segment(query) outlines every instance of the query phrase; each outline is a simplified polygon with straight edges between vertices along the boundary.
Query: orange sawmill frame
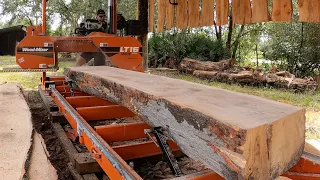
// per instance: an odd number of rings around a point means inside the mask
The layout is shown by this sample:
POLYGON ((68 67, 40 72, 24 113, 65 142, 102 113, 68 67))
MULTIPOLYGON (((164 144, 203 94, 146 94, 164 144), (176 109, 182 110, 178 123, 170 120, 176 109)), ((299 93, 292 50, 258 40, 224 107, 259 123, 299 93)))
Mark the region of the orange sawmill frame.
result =
MULTIPOLYGON (((152 128, 147 124, 143 122, 139 122, 98 126, 91 127, 87 122, 96 119, 101 119, 101 115, 107 117, 110 115, 103 115, 88 109, 98 109, 119 106, 112 102, 77 91, 77 93, 71 96, 70 88, 64 83, 66 85, 61 85, 55 87, 47 88, 48 92, 50 92, 52 98, 59 108, 59 110, 65 117, 73 129, 76 131, 79 138, 79 142, 86 146, 94 158, 111 180, 126 179, 142 179, 125 161, 162 154, 161 148, 156 147, 153 141, 142 142, 135 144, 123 145, 111 147, 108 143, 138 139, 147 137, 143 130, 152 128), (85 117, 79 113, 79 108, 87 108, 85 117), (107 155, 102 152, 101 148, 106 150, 111 154, 107 155), (123 172, 127 172, 127 176, 122 175, 123 172), (101 142, 97 146, 97 141, 101 142)), ((320 161, 313 161, 320 158, 304 153, 298 163, 282 176, 295 180, 320 180, 320 161)), ((223 178, 216 173, 210 170, 206 170, 174 179, 205 180, 223 180, 223 178)), ((48 82, 56 82, 60 84, 64 77, 47 77, 48 82)), ((174 152, 180 152, 179 148, 173 141, 169 141, 170 146, 174 152)), ((123 116, 123 112, 127 113, 129 110, 123 107, 121 110, 113 112, 119 117, 123 116)), ((107 110, 102 112, 108 114, 107 110)))
MULTIPOLYGON (((85 94, 87 93, 73 94, 76 96, 66 95, 71 93, 69 87, 57 86, 58 88, 55 87, 47 88, 49 91, 54 101, 59 108, 59 110, 65 117, 71 126, 76 132, 80 143, 84 144, 95 159, 110 179, 118 180, 119 179, 143 179, 124 161, 131 160, 163 154, 161 150, 153 141, 142 142, 133 144, 110 147, 108 143, 138 139, 148 137, 144 133, 144 129, 152 128, 145 123, 139 122, 122 124, 110 125, 96 126, 93 128, 86 122, 95 119, 101 119, 101 114, 92 111, 86 114, 87 116, 85 119, 79 112, 79 108, 85 108, 98 109, 111 107, 115 106, 114 103, 92 96, 85 94), (109 152, 107 156, 102 152, 101 147, 109 152), (97 146, 95 141, 99 141, 101 143, 97 146), (128 173, 125 175, 122 173, 124 172, 128 173), (113 160, 109 160, 111 156, 113 160)), ((211 171, 206 170, 204 171, 185 176, 183 177, 191 180, 222 179, 219 175, 211 171)), ((174 152, 180 151, 179 147, 170 139, 169 145, 174 152)), ((60 83, 62 78, 47 78, 51 83, 56 81, 60 83)), ((119 117, 123 116, 123 110, 119 111, 116 111, 119 117)), ((130 110, 125 110, 126 112, 130 110)))

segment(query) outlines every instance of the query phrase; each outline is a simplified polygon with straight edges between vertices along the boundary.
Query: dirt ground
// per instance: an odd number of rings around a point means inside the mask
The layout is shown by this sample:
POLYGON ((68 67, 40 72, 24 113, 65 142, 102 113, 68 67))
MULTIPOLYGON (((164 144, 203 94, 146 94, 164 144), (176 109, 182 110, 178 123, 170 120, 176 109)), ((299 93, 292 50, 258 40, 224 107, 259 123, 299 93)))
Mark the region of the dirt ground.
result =
MULTIPOLYGON (((59 140, 55 135, 54 131, 51 127, 49 118, 48 113, 43 103, 40 95, 38 91, 25 91, 25 97, 29 105, 32 114, 32 118, 33 126, 36 132, 40 134, 42 137, 46 147, 49 154, 49 159, 54 168, 57 170, 58 178, 60 180, 72 180, 73 178, 70 173, 67 167, 68 158, 64 152, 61 144, 59 140)), ((25 168, 28 169, 28 167, 25 168)))

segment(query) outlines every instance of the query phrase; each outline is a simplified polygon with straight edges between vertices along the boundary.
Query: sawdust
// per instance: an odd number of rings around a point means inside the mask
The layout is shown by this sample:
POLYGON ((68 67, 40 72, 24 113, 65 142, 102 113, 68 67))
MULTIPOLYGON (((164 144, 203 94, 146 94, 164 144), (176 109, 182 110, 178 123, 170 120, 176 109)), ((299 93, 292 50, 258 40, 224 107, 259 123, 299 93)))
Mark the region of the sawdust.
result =
POLYGON ((45 108, 41 98, 39 92, 35 91, 26 91, 25 96, 30 108, 32 114, 32 118, 33 126, 37 133, 41 134, 42 137, 47 148, 49 154, 48 158, 53 166, 57 170, 58 178, 60 180, 72 180, 73 178, 70 173, 67 166, 68 158, 64 152, 61 144, 59 140, 56 136, 50 124, 49 114, 45 108))
POLYGON ((126 123, 133 123, 142 122, 141 118, 140 120, 137 116, 135 117, 127 118, 123 118, 111 119, 99 121, 90 121, 88 122, 90 126, 94 127, 95 126, 111 125, 115 124, 126 123))
MULTIPOLYGON (((153 162, 146 161, 140 165, 138 165, 135 169, 140 176, 145 180, 150 180, 163 179, 174 178, 175 176, 173 175, 171 170, 167 163, 163 161, 159 161, 153 162)), ((205 170, 206 170, 206 167, 201 163, 190 158, 186 156, 182 156, 184 157, 177 158, 180 170, 181 170, 183 175, 187 175, 205 170)))

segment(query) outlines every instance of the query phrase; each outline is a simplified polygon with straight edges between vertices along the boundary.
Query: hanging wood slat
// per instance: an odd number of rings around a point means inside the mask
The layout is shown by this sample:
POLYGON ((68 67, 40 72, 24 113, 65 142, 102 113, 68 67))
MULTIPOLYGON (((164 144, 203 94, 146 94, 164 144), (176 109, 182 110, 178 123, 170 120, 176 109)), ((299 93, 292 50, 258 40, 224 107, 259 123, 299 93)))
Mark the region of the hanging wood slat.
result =
POLYGON ((292 1, 290 0, 275 0, 273 1, 272 16, 272 21, 289 22, 293 21, 292 20, 292 12, 293 10, 292 5, 292 1))
POLYGON ((251 11, 250 0, 233 0, 232 3, 232 13, 233 23, 236 24, 249 24, 251 21, 251 11))
POLYGON ((319 0, 299 0, 299 3, 300 21, 307 22, 320 22, 320 4, 319 0))
POLYGON ((219 26, 223 25, 228 24, 228 20, 229 6, 229 0, 216 0, 216 24, 219 26))
POLYGON ((157 28, 157 32, 160 32, 164 30, 165 17, 166 13, 166 1, 168 0, 158 0, 158 19, 157 28))
POLYGON ((175 1, 179 4, 175 7, 177 8, 176 15, 176 24, 177 28, 184 29, 186 29, 188 24, 188 20, 187 7, 187 0, 177 0, 175 1))
POLYGON ((202 8, 201 13, 200 26, 212 26, 214 22, 214 0, 202 0, 202 8))
MULTIPOLYGON (((189 20, 189 27, 199 27, 199 0, 189 0, 188 3, 189 20)), ((212 20, 213 18, 213 7, 212 9, 212 20)))
POLYGON ((252 0, 252 23, 262 22, 266 22, 270 20, 270 18, 268 8, 268 0, 252 0))
POLYGON ((154 14, 155 0, 149 0, 149 32, 154 32, 154 14))
POLYGON ((172 28, 174 25, 174 5, 170 4, 171 3, 167 0, 166 1, 167 5, 166 6, 166 28, 167 30, 172 28))

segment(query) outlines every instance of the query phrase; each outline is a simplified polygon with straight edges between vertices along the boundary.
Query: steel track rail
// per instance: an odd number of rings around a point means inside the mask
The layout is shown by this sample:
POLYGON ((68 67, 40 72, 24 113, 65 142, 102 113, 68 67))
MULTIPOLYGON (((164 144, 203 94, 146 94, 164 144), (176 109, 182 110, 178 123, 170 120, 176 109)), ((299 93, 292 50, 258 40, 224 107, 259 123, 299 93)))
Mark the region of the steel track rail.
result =
POLYGON ((88 135, 92 142, 94 146, 101 151, 103 155, 107 158, 123 177, 125 179, 131 180, 135 179, 126 169, 122 164, 118 162, 117 158, 113 156, 111 152, 107 149, 95 134, 85 125, 86 122, 79 114, 66 100, 54 87, 50 87, 52 94, 60 101, 63 106, 64 110, 70 113, 71 117, 76 121, 77 125, 77 132, 81 137, 83 132, 84 132, 88 135))

